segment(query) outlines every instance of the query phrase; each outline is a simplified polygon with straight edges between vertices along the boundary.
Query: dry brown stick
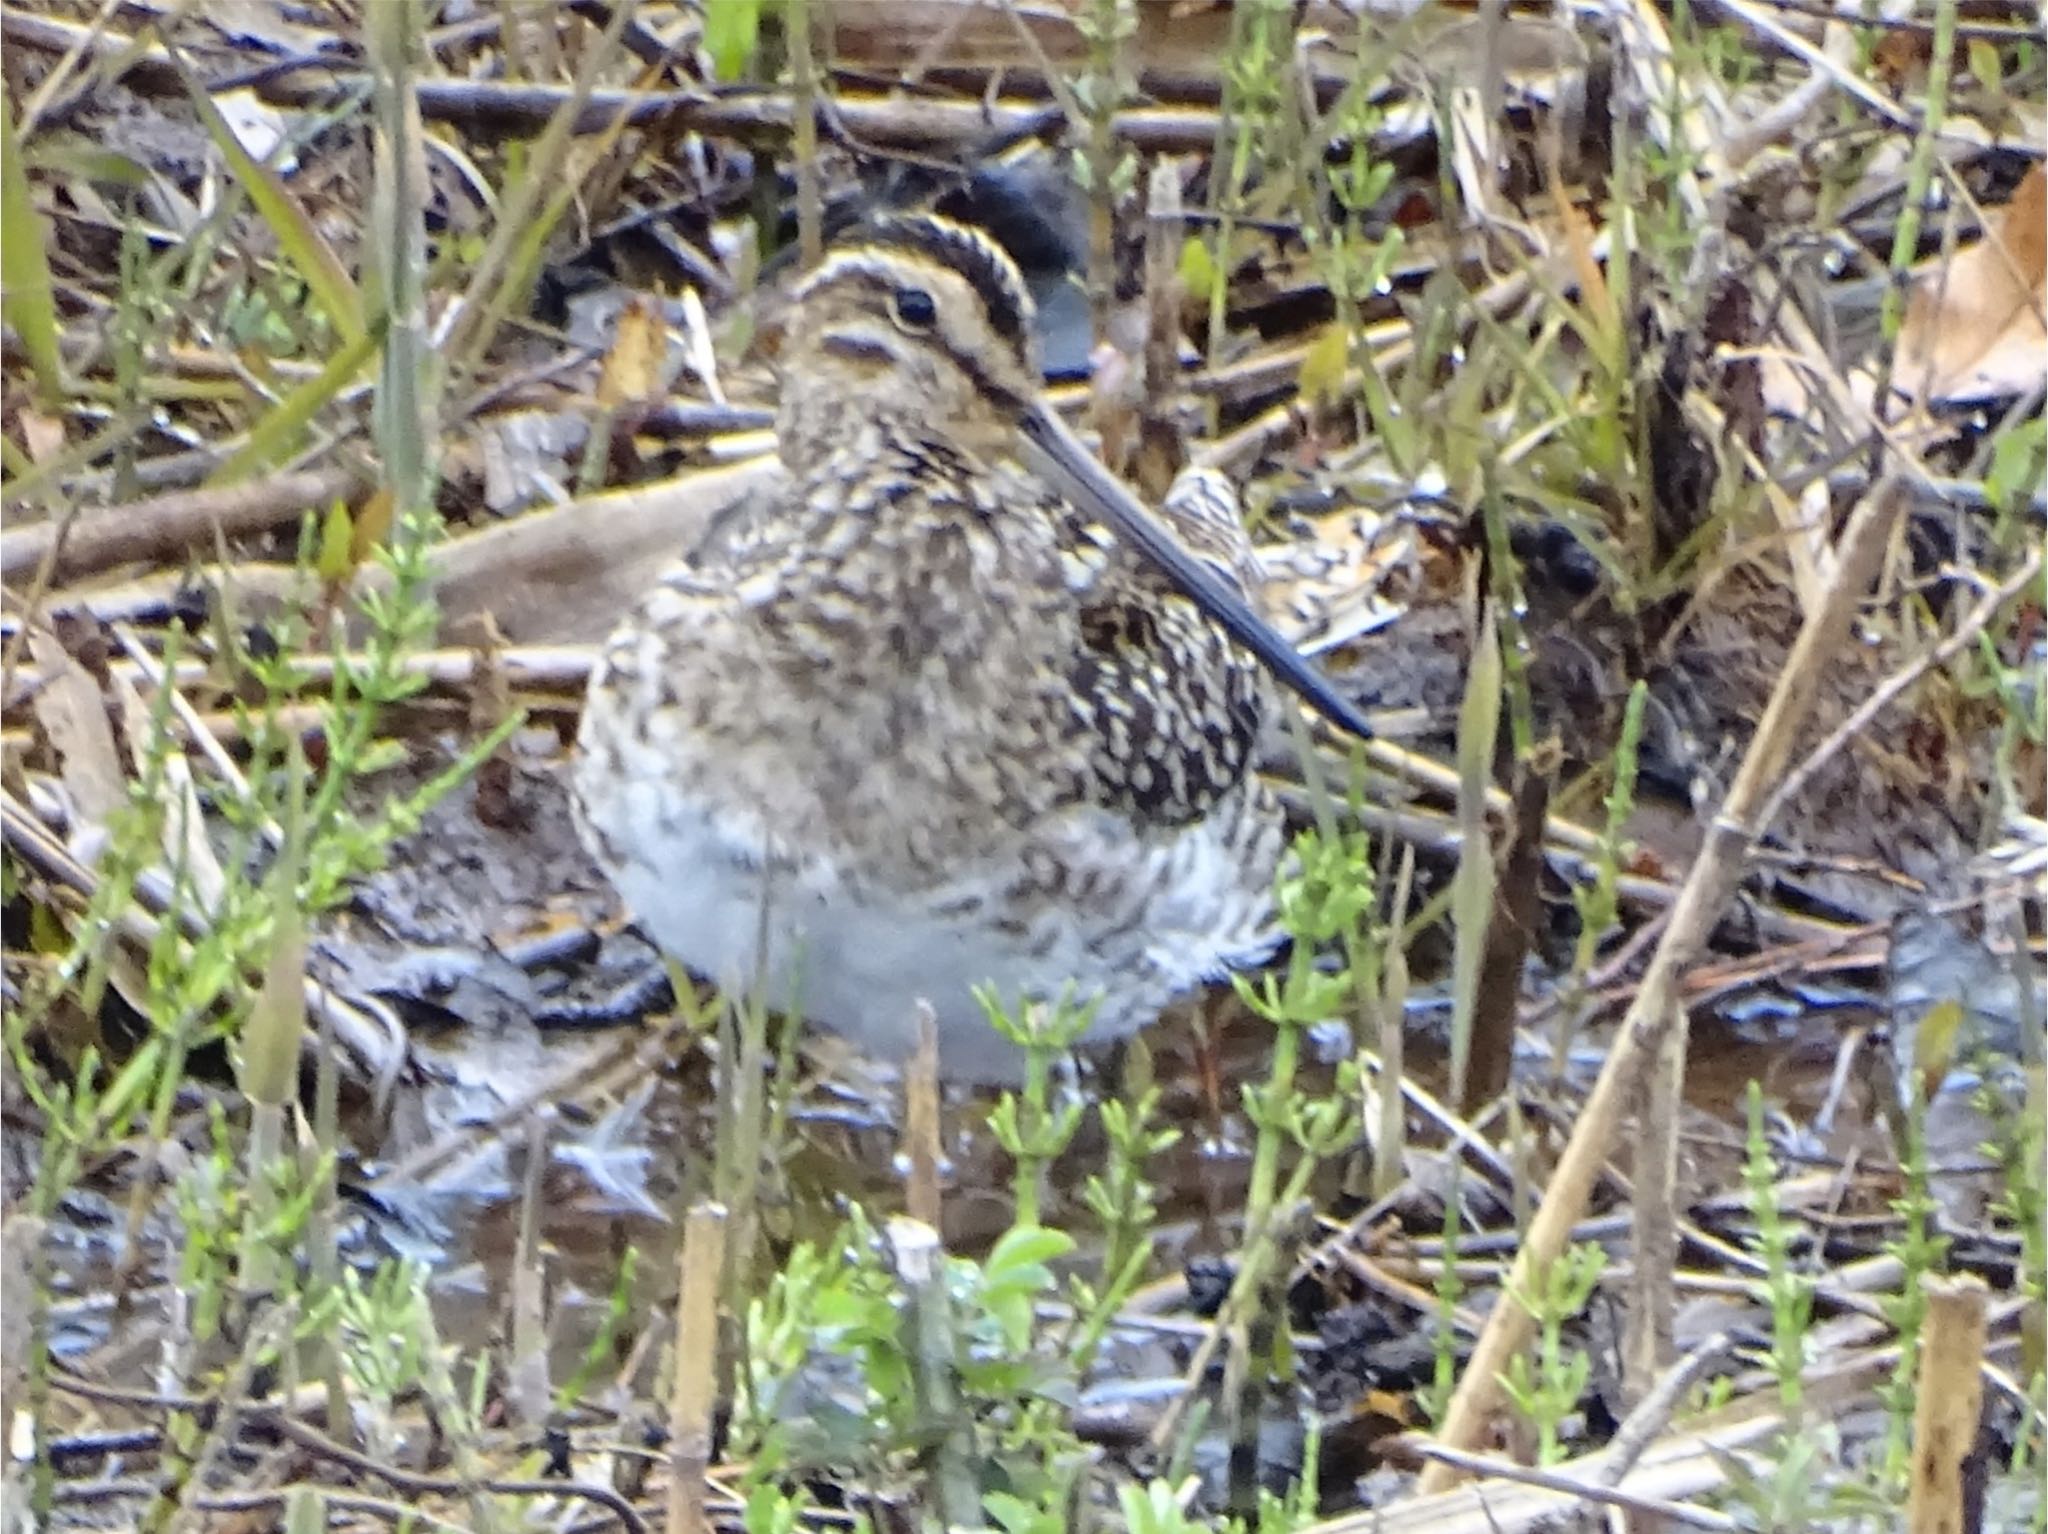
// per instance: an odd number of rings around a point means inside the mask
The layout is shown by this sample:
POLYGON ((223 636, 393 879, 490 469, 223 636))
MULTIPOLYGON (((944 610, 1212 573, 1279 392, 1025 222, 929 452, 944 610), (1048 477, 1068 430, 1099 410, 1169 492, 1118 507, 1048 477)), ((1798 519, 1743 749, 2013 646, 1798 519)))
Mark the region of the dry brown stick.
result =
POLYGON ((1634 1179, 1632 1251, 1634 1262, 1624 1309, 1626 1317, 1622 1348, 1623 1398, 1631 1407, 1647 1397, 1671 1352, 1673 1332, 1673 1278, 1679 1242, 1676 1212, 1677 1157, 1687 1055, 1687 1020, 1684 1004, 1674 999, 1664 1037, 1647 1074, 1631 1166, 1634 1179))
POLYGON ((1917 126, 1911 114, 1866 83, 1850 66, 1837 60, 1776 19, 1766 9, 1743 0, 1726 0, 1725 9, 1768 43, 1794 53, 1839 90, 1894 127, 1911 133, 1917 126))
POLYGON ((510 1354, 504 1398, 515 1425, 536 1436, 544 1429, 552 1403, 546 1320, 546 1259, 541 1246, 544 1179, 550 1160, 548 1137, 559 1115, 552 1103, 539 1105, 527 1118, 515 1253, 508 1297, 510 1354))
MULTIPOLYGON (((491 669, 514 691, 562 691, 580 696, 598 651, 591 645, 507 645, 486 659, 476 648, 445 648, 413 654, 397 665, 398 675, 424 679, 429 688, 448 691, 476 686, 491 669)), ((111 663, 110 674, 156 686, 192 687, 205 683, 212 674, 207 660, 187 658, 172 671, 122 641, 131 659, 111 663)), ((338 662, 333 655, 311 655, 293 661, 298 682, 311 694, 331 684, 338 662)), ((24 694, 50 684, 56 673, 30 664, 16 674, 17 690, 24 694)), ((346 664, 361 664, 362 652, 348 652, 346 664)), ((116 619, 116 637, 132 630, 116 619)))
POLYGON ((1981 1371, 1986 1346, 1988 1290, 1980 1276, 1966 1274, 1953 1278, 1927 1274, 1920 1282, 1927 1304, 1921 1347, 1907 1520, 1908 1534, 1957 1534, 1974 1523, 1966 1523, 1964 1465, 1979 1435, 1982 1389, 1981 1371))
POLYGON ((43 115, 69 83, 80 62, 91 50, 91 45, 103 36, 110 20, 119 8, 119 0, 103 0, 91 23, 84 29, 23 104, 16 127, 17 143, 26 142, 35 131, 43 115))
POLYGON ((73 578, 124 563, 181 557, 189 551, 212 548, 217 534, 229 537, 269 529, 352 492, 364 479, 354 469, 334 467, 315 471, 282 473, 234 486, 177 493, 108 507, 72 519, 58 547, 61 522, 52 521, 11 528, 0 536, 0 578, 14 578, 37 568, 56 549, 53 578, 73 578))
POLYGON ((693 1206, 687 1216, 682 1254, 670 1430, 670 1478, 667 1503, 666 1534, 699 1534, 708 1527, 705 1514, 707 1479, 712 1449, 713 1409, 716 1397, 718 1296, 724 1264, 727 1212, 723 1205, 705 1200, 693 1206))
MULTIPOLYGON (((1787 1422, 1773 1392, 1762 1392, 1685 1425, 1645 1447, 1630 1448, 1637 1463, 1625 1479, 1634 1495, 1695 1500, 1728 1482, 1730 1454, 1759 1449, 1785 1433, 1787 1422)), ((1432 1496, 1412 1496, 1389 1506, 1342 1514, 1309 1526, 1309 1534, 1527 1534, 1555 1528, 1561 1511, 1555 1494, 1487 1478, 1432 1496)), ((1807 1375, 1812 1410, 1837 1416, 1868 1401, 1877 1382, 1891 1378, 1900 1361, 1897 1347, 1869 1350, 1813 1367, 1807 1375)), ((1612 1445, 1551 1468, 1551 1472, 1596 1482, 1617 1455, 1612 1445)))
POLYGON ((95 64, 130 53, 119 78, 170 93, 182 88, 176 69, 161 47, 153 44, 138 50, 132 39, 110 28, 32 14, 18 7, 0 7, 0 26, 7 41, 51 52, 77 51, 91 55, 95 64))
MULTIPOLYGON (((903 148, 919 150, 1021 140, 1060 125, 1064 116, 1056 105, 1034 102, 840 96, 833 101, 832 120, 841 135, 876 149, 903 148)), ((697 90, 642 90, 601 87, 590 91, 569 122, 571 134, 599 134, 619 122, 629 128, 665 124, 672 130, 730 139, 752 146, 781 146, 792 140, 799 111, 791 96, 780 91, 734 90, 711 96, 697 90)), ((477 134, 538 132, 571 97, 570 88, 557 84, 423 79, 415 88, 421 114, 428 120, 462 123, 477 134)), ((1119 141, 1142 153, 1195 153, 1211 149, 1219 113, 1207 107, 1158 106, 1127 108, 1114 115, 1112 129, 1119 141)), ((328 101, 365 83, 361 74, 305 69, 260 81, 257 93, 271 104, 300 107, 328 101)), ((6 13, 10 32, 16 12, 6 13)))
MULTIPOLYGON (((408 1498, 408 1511, 416 1511, 422 1498, 433 1496, 455 1497, 479 1490, 499 1495, 526 1497, 577 1497, 593 1503, 610 1513, 629 1534, 647 1534, 647 1526, 631 1505, 608 1486, 560 1478, 526 1480, 487 1478, 471 1482, 455 1476, 438 1476, 412 1471, 389 1463, 337 1441, 273 1403, 251 1402, 243 1410, 244 1420, 281 1436, 317 1455, 387 1483, 408 1498)), ((193 1504, 206 1510, 235 1510, 242 1506, 222 1499, 200 1499, 193 1504)), ((252 1492, 251 1497, 275 1497, 279 1491, 252 1492)), ((443 1526, 458 1527, 437 1519, 443 1526)))
POLYGON ((917 1044, 904 1073, 905 1113, 903 1137, 908 1167, 905 1208, 910 1217, 936 1229, 941 1228, 942 1197, 939 1173, 941 1154, 940 1097, 938 1082, 939 1050, 935 1012, 929 1003, 920 1001, 916 1023, 917 1044))
MULTIPOLYGON (((1357 823, 1376 836, 1412 845, 1424 853, 1455 854, 1463 843, 1451 819, 1439 811, 1388 809, 1369 803, 1357 814, 1357 823)), ((1751 913, 1760 931, 1788 943, 1842 944, 1871 936, 1881 929, 1871 923, 1850 927, 1787 909, 1760 905, 1751 913)), ((1665 910, 1676 900, 1678 889, 1665 879, 1626 873, 1617 880, 1616 888, 1625 909, 1657 912, 1665 910)), ((1572 847, 1570 837, 1558 833, 1575 831, 1570 823, 1553 816, 1545 830, 1550 838, 1544 852, 1549 861, 1569 877, 1587 877, 1591 861, 1572 847)), ((1602 964, 1603 986, 1617 983, 1628 971, 1635 955, 1633 950, 1623 950, 1622 961, 1602 964)), ((1281 785, 1276 792, 1289 812, 1308 813, 1307 796, 1281 785)), ((1543 1003, 1532 1016, 1541 1016, 1543 1003)))
MULTIPOLYGON (((1855 511, 1838 542, 1835 578, 1821 604, 1806 616, 1737 775, 1711 824, 1665 930, 1504 1286, 1504 1295, 1536 1293, 1543 1272, 1556 1260, 1613 1146, 1622 1111, 1646 1060, 1654 1056, 1670 1023, 1682 967, 1700 950, 1743 871, 1749 848, 1763 829, 1759 812, 1793 749, 1827 666, 1846 638, 1858 605, 1873 580, 1906 497, 1896 474, 1883 480, 1855 511)), ((1531 1335, 1532 1316, 1511 1298, 1495 1307, 1449 1405, 1439 1439, 1453 1448, 1471 1449, 1501 1401, 1500 1376, 1531 1335)), ((1459 1472, 1438 1461, 1423 1471, 1418 1490, 1425 1495, 1447 1489, 1459 1472)))
POLYGON ((1606 1447, 1606 1457, 1595 1477, 1601 1484, 1616 1485, 1623 1480, 1666 1426, 1688 1392, 1733 1349, 1733 1338, 1725 1332, 1711 1335, 1655 1380, 1632 1408, 1606 1447))
POLYGON ((1742 1527, 1733 1517, 1684 1502, 1629 1492, 1603 1482, 1581 1480, 1556 1471, 1528 1467, 1493 1456, 1468 1453, 1425 1443, 1419 1450, 1431 1463, 1574 1497, 1588 1503, 1622 1509, 1683 1527, 1732 1532, 1742 1527))

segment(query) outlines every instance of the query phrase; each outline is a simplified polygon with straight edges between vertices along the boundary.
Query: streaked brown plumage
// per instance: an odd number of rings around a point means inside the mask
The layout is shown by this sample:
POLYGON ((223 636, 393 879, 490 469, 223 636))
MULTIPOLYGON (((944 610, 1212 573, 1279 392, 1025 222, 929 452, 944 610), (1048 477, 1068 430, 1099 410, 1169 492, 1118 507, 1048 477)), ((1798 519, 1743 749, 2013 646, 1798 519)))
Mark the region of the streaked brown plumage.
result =
POLYGON ((1253 564, 1229 487, 1213 474, 1184 475, 1164 509, 1173 580, 1027 465, 1038 381, 1028 296, 1008 258, 982 235, 933 217, 902 216, 856 229, 800 288, 782 356, 781 476, 668 575, 610 639, 591 686, 574 783, 585 834, 649 935, 694 970, 893 1055, 910 1047, 919 997, 935 1007, 946 1074, 985 1081, 1014 1075, 1018 1055, 986 1025, 970 987, 986 980, 1011 1004, 1075 988, 1098 1005, 1091 1040, 1128 1034, 1189 986, 1260 957, 1273 945, 1271 885, 1283 849, 1279 812, 1249 768, 1272 692, 1263 667, 1209 615, 1227 597, 1242 607, 1253 564))

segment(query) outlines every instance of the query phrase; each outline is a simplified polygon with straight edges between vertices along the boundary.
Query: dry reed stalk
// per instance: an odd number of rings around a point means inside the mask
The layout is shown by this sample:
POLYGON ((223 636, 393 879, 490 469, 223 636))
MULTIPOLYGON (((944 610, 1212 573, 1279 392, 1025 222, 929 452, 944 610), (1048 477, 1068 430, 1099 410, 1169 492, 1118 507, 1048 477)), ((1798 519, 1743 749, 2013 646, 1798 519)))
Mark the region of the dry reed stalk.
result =
POLYGON ((1979 1435, 1983 1366, 1987 1336, 1988 1289, 1980 1276, 1967 1273, 1954 1278, 1928 1274, 1921 1281, 1927 1304, 1919 1363, 1921 1372, 1916 1400, 1907 1523, 1909 1534, 1958 1534, 1975 1523, 1966 1521, 1964 1466, 1979 1435))
POLYGON ((1679 1242, 1676 1207, 1677 1156, 1689 1031, 1684 1004, 1676 1002, 1645 1082, 1631 1171, 1633 1182, 1633 1266, 1625 1307, 1627 1317, 1622 1347, 1623 1397, 1631 1406, 1646 1398, 1671 1353, 1673 1333, 1673 1282, 1679 1242))
POLYGON ((714 1201, 693 1204, 687 1216, 681 1258, 669 1448, 670 1468, 666 1522, 667 1534, 701 1534, 709 1528, 705 1509, 708 1468, 711 1460, 713 1409, 716 1393, 718 1299, 725 1256, 727 1209, 714 1201))
POLYGON ((905 1120, 903 1140, 908 1166, 905 1208, 910 1216, 936 1230, 941 1228, 942 1200, 938 1167, 941 1153, 938 1072, 938 1046, 935 1013, 927 1002, 918 1007, 917 1046, 905 1069, 905 1120))
POLYGON ((38 522, 10 529, 0 540, 0 573, 13 578, 49 562, 51 579, 75 578, 124 563, 180 557, 212 549, 217 538, 239 536, 293 523, 307 511, 324 509, 333 499, 350 497, 363 483, 360 475, 346 467, 281 473, 231 486, 204 488, 122 503, 79 515, 75 519, 38 522))

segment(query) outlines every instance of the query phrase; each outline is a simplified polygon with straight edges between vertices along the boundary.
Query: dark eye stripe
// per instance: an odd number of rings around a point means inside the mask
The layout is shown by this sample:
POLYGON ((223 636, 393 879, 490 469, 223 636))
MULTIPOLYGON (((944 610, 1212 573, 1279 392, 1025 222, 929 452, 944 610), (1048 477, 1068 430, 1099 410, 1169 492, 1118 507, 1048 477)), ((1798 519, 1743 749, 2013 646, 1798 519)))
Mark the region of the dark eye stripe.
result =
MULTIPOLYGON (((835 249, 821 268, 797 291, 799 302, 825 285, 858 284, 868 293, 874 317, 891 319, 899 329, 904 328, 893 312, 902 292, 928 285, 936 264, 923 247, 885 246, 871 239, 851 239, 835 249)), ((952 335, 944 312, 935 312, 931 334, 942 343, 946 352, 972 380, 978 393, 994 407, 1015 413, 1026 401, 992 375, 986 343, 975 344, 973 338, 952 335)), ((1012 344, 1015 364, 1031 379, 1037 379, 1036 359, 1028 343, 1012 344)), ((966 273, 949 264, 939 268, 969 280, 966 273)), ((978 289, 975 296, 987 316, 986 300, 978 289)), ((970 242, 975 238, 961 231, 960 239, 970 242)))
POLYGON ((842 246, 906 251, 957 272, 971 284, 981 301, 992 329, 1023 356, 1034 306, 1014 264, 992 241, 949 221, 927 216, 887 215, 847 231, 842 246))

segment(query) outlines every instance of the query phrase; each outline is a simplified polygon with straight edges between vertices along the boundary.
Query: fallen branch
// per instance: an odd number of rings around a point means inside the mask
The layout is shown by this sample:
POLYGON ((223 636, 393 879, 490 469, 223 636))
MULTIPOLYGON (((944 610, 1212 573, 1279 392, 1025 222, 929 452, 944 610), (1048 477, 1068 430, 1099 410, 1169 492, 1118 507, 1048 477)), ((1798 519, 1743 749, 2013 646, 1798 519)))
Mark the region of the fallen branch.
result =
POLYGON ((277 527, 355 491, 364 481, 352 468, 334 467, 316 471, 282 473, 228 487, 181 492, 111 506, 76 517, 13 527, 0 537, 0 578, 14 579, 39 568, 52 558, 51 579, 69 579, 130 562, 181 560, 194 551, 213 549, 216 537, 233 537, 277 527))

